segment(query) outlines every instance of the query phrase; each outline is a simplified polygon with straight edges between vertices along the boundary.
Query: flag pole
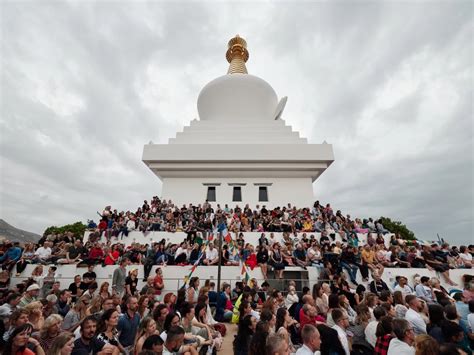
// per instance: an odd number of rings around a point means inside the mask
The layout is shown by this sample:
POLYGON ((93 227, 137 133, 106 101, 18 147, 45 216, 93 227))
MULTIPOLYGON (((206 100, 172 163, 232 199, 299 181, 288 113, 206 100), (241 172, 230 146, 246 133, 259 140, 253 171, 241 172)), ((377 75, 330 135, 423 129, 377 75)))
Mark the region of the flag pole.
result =
POLYGON ((216 290, 219 295, 220 290, 221 276, 222 254, 222 232, 217 231, 219 232, 217 233, 218 241, 219 259, 218 263, 217 288, 216 290))

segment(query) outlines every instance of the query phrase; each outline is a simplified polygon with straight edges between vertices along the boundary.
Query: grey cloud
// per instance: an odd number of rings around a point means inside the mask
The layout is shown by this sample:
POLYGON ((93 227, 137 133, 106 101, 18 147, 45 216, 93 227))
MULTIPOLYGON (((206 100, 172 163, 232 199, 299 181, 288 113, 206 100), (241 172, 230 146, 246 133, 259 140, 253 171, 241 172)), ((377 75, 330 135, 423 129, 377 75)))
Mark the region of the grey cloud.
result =
MULTIPOLYGON (((160 193, 161 183, 140 161, 142 146, 150 141, 164 143, 193 118, 197 117, 196 100, 200 89, 210 80, 225 73, 227 66, 224 56, 228 39, 237 32, 247 39, 250 52, 249 71, 267 80, 281 96, 290 96, 284 119, 312 142, 327 141, 334 144, 337 160, 314 185, 316 196, 353 215, 366 216, 386 215, 404 221, 421 236, 431 237, 437 232, 458 242, 472 240, 473 228, 472 55, 472 4, 468 2, 442 3, 187 3, 135 3, 85 2, 52 3, 10 2, 2 4, 2 103, 0 115, 1 213, 3 218, 19 227, 39 232, 48 225, 95 217, 95 211, 110 203, 120 209, 132 209, 143 200, 160 193), (390 82, 403 81, 403 68, 412 66, 421 57, 425 78, 414 72, 420 86, 386 106, 379 103, 381 93, 391 99, 390 82), (425 107, 444 100, 446 104, 437 112, 425 107), (435 102, 430 95, 441 95, 435 102)), ((395 88, 392 95, 398 95, 401 89, 395 88)))

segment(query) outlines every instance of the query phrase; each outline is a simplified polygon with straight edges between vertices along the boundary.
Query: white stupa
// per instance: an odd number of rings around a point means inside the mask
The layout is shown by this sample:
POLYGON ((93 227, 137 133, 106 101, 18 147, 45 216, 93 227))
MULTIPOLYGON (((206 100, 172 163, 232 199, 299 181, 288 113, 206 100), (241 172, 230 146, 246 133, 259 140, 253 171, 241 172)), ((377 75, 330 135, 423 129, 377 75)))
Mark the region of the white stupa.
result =
POLYGON ((312 184, 334 160, 332 144, 310 144, 282 120, 282 114, 286 101, 286 97, 279 100, 273 88, 261 78, 248 74, 245 64, 249 57, 245 40, 238 35, 229 41, 226 57, 230 64, 228 73, 209 82, 201 91, 197 101, 199 120, 194 120, 166 144, 149 144, 144 146, 143 161, 163 182, 162 198, 172 200, 179 205, 191 203, 196 204, 203 203, 206 199, 213 203, 232 206, 241 203, 271 207, 287 205, 310 206, 313 201, 312 184))

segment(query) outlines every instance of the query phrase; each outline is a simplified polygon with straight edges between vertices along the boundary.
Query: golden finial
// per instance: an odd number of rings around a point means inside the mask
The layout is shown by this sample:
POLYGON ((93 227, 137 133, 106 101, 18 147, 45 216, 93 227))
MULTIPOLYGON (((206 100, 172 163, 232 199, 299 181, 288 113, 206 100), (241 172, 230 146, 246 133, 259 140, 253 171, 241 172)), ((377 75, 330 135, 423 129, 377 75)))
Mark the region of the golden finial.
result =
POLYGON ((234 36, 228 43, 228 49, 226 53, 226 60, 230 63, 229 68, 227 74, 233 74, 235 73, 248 74, 245 63, 249 57, 249 53, 247 49, 247 44, 245 40, 238 35, 234 36))

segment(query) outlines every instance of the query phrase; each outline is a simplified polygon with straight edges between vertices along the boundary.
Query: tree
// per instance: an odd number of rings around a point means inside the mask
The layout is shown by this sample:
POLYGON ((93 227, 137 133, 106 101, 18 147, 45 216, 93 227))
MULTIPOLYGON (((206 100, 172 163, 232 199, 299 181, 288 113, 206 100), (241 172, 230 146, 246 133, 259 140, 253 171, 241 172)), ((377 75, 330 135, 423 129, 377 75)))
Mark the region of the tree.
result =
POLYGON ((43 234, 43 236, 46 236, 50 234, 63 234, 67 232, 72 232, 74 235, 74 237, 82 238, 84 235, 87 226, 81 222, 77 222, 75 223, 66 225, 59 227, 55 226, 51 226, 46 229, 43 234))
POLYGON ((379 220, 381 222, 385 229, 389 230, 392 233, 398 234, 403 238, 401 239, 410 240, 414 240, 416 239, 415 234, 399 221, 393 221, 389 218, 381 216, 379 220))

